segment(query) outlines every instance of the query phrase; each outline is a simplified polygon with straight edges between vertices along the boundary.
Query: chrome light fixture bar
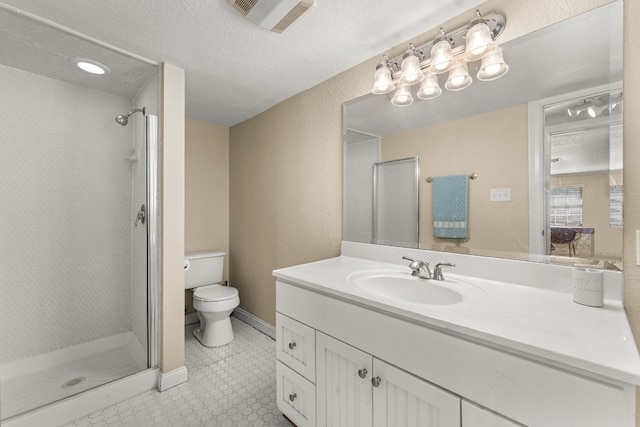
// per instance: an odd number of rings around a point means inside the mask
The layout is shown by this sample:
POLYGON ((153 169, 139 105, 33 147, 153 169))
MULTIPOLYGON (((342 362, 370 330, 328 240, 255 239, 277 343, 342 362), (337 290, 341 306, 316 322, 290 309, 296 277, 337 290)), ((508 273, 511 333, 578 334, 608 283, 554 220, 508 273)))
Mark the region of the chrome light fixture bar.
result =
POLYGON ((476 16, 467 26, 458 28, 447 33, 441 28, 437 38, 416 47, 411 43, 404 54, 390 59, 384 56, 375 68, 373 94, 386 94, 394 91, 398 92, 390 96, 394 105, 403 106, 410 105, 413 100, 411 86, 421 83, 416 95, 420 99, 433 99, 442 93, 438 80, 440 74, 449 73, 445 86, 447 90, 458 91, 467 87, 473 82, 466 63, 481 60, 477 79, 483 81, 494 80, 506 74, 508 67, 503 58, 502 50, 495 41, 505 28, 505 17, 494 12, 484 18, 477 9, 476 16), (411 102, 406 102, 407 98, 411 98, 411 102))

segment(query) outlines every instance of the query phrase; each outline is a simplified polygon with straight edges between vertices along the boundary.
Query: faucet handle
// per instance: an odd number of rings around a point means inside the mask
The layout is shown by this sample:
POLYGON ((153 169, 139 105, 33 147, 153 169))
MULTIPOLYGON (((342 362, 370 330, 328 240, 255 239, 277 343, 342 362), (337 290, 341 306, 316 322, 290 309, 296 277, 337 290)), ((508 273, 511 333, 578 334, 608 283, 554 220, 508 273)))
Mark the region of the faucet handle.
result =
POLYGON ((444 277, 442 271, 442 267, 455 267, 455 264, 450 262, 445 262, 443 263, 438 263, 434 268, 433 275, 433 279, 436 280, 443 281, 444 277))

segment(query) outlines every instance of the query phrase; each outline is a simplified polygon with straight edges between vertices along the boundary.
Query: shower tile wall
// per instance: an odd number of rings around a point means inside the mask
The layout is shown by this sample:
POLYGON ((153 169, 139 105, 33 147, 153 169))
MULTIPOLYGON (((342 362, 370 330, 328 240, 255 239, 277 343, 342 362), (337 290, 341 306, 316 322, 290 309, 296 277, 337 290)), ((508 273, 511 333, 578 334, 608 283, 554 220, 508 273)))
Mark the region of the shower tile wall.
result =
POLYGON ((5 344, 0 347, 0 363, 29 357, 129 330, 131 321, 131 166, 126 160, 132 149, 132 128, 117 126, 114 116, 132 108, 130 100, 0 65, 0 183, 0 336, 5 344))

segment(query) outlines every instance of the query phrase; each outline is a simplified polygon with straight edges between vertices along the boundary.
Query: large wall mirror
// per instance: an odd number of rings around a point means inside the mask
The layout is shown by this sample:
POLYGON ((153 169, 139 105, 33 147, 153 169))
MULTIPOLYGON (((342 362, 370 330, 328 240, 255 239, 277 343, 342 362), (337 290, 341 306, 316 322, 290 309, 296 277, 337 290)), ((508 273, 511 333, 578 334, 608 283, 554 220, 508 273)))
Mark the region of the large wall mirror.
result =
MULTIPOLYGON (((418 100, 406 107, 392 106, 387 95, 367 95, 344 104, 344 219, 343 240, 387 244, 376 240, 375 183, 373 172, 376 164, 410 158, 419 158, 418 172, 417 234, 405 243, 400 237, 394 245, 415 247, 414 237, 422 249, 572 265, 589 265, 595 268, 622 269, 622 69, 622 1, 616 1, 586 13, 507 42, 501 46, 510 71, 500 79, 486 82, 474 81, 471 86, 460 92, 445 91, 435 100, 418 100), (453 176, 477 176, 468 182, 468 234, 455 238, 434 237, 434 179, 453 176)), ((476 76, 477 64, 471 63, 470 74, 476 76)))

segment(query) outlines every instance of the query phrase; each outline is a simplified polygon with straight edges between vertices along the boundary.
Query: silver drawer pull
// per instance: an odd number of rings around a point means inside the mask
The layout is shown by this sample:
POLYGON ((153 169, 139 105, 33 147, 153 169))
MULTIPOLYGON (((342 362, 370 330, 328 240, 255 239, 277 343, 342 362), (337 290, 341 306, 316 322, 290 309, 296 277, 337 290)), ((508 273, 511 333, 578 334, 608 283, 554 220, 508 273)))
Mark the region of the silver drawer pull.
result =
POLYGON ((289 349, 292 350, 296 347, 296 343, 294 342, 290 342, 288 345, 289 349))
POLYGON ((289 398, 292 403, 297 397, 297 394, 295 393, 291 394, 290 393, 289 398))
POLYGON ((360 378, 364 379, 367 375, 368 372, 366 368, 365 368, 358 370, 358 374, 360 378))
POLYGON ((381 378, 379 377, 373 377, 371 380, 371 382, 374 387, 378 387, 379 386, 381 382, 381 378))

